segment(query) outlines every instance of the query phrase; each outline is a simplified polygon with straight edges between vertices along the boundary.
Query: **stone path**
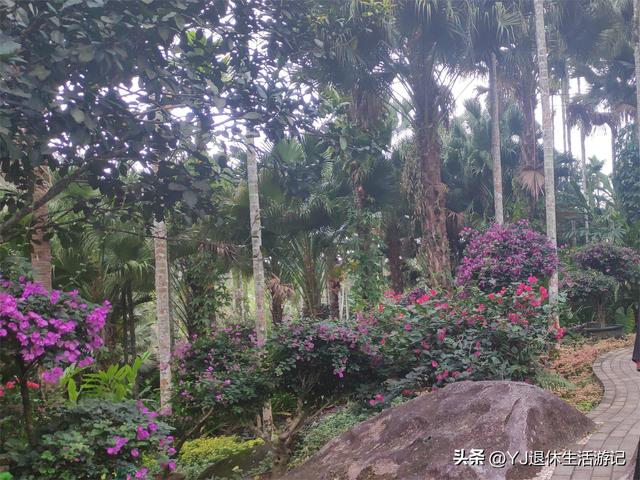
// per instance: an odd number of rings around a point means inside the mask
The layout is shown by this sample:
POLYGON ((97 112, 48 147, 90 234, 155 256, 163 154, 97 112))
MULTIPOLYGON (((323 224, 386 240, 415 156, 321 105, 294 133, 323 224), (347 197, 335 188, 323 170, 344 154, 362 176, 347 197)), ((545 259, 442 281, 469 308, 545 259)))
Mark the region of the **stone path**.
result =
POLYGON ((588 439, 567 449, 573 451, 618 451, 623 450, 626 454, 626 466, 575 467, 563 465, 556 467, 550 479, 555 480, 602 480, 606 479, 621 480, 633 480, 637 451, 640 440, 640 374, 631 360, 632 348, 630 347, 609 352, 598 359, 593 366, 593 370, 604 386, 604 397, 599 405, 587 415, 596 423, 596 429, 588 439))

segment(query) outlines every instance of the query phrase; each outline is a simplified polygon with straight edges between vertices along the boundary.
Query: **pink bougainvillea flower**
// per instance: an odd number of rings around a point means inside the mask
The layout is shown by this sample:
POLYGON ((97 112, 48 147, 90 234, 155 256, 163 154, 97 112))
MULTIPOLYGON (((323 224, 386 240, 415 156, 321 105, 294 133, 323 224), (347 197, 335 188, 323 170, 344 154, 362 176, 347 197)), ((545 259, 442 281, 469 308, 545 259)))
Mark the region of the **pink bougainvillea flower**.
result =
POLYGON ((429 295, 424 295, 417 299, 416 298, 416 303, 421 304, 428 302, 430 299, 429 295))
POLYGON ((136 439, 140 441, 148 439, 150 435, 148 431, 141 426, 138 426, 136 432, 136 439))
POLYGON ((145 479, 147 478, 148 470, 146 467, 141 467, 135 474, 135 478, 138 479, 145 479))

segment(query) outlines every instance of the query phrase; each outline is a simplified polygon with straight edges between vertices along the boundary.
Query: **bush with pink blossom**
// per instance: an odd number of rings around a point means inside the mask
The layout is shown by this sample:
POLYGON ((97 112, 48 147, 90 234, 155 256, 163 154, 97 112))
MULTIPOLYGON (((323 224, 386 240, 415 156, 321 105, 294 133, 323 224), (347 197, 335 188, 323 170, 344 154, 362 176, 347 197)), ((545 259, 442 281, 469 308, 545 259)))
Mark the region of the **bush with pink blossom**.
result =
MULTIPOLYGON (((22 399, 24 423, 28 439, 33 440, 31 433, 32 427, 28 382, 32 381, 39 371, 43 382, 55 384, 63 374, 65 367, 74 364, 82 367, 93 363, 93 353, 103 345, 102 332, 110 307, 109 303, 105 301, 103 305, 96 305, 86 302, 75 292, 48 291, 39 284, 28 281, 21 277, 17 282, 0 277, 0 364, 5 365, 0 372, 0 385, 6 377, 17 377, 22 399)), ((4 392, 0 389, 0 396, 4 392)))
POLYGON ((530 276, 544 279, 552 275, 558 266, 558 260, 556 252, 552 244, 545 235, 530 229, 527 221, 521 221, 515 224, 508 224, 504 225, 494 224, 484 231, 480 231, 467 228, 463 230, 462 239, 465 244, 464 257, 458 269, 456 283, 463 286, 470 286, 474 285, 487 292, 494 292, 530 276))
POLYGON ((263 366, 264 352, 258 347, 254 328, 243 325, 236 324, 226 327, 214 327, 209 334, 192 337, 189 341, 178 344, 174 351, 174 383, 173 413, 178 424, 194 424, 210 411, 214 411, 214 420, 252 418, 259 412, 271 391, 271 383, 268 370, 263 366))
POLYGON ((564 335, 564 329, 556 326, 549 327, 550 310, 547 289, 533 275, 526 280, 487 294, 476 288, 466 287, 453 292, 427 291, 411 304, 388 302, 370 329, 385 361, 384 368, 395 393, 433 386, 439 387, 454 381, 499 379, 524 380, 535 377, 538 367, 538 358, 564 335))
POLYGON ((369 336, 368 325, 372 318, 366 319, 359 315, 355 319, 326 321, 304 318, 275 326, 264 346, 258 345, 253 328, 240 325, 217 328, 208 335, 192 339, 188 344, 180 346, 175 353, 175 372, 176 390, 173 404, 175 417, 188 424, 180 429, 187 431, 202 421, 216 426, 222 422, 240 424, 250 428, 268 400, 272 400, 280 405, 279 411, 287 411, 287 416, 276 415, 276 435, 262 437, 274 455, 274 470, 279 471, 286 465, 292 441, 303 424, 303 420, 332 400, 337 400, 370 383, 378 383, 382 380, 377 367, 383 363, 378 347, 372 344, 369 336))
POLYGON ((140 402, 129 401, 116 403, 95 399, 88 399, 76 404, 55 410, 49 420, 38 428, 38 441, 35 446, 16 449, 10 453, 14 464, 10 471, 15 477, 25 480, 68 480, 87 479, 150 480, 160 474, 169 472, 175 469, 173 438, 170 427, 154 412, 148 409, 140 402))

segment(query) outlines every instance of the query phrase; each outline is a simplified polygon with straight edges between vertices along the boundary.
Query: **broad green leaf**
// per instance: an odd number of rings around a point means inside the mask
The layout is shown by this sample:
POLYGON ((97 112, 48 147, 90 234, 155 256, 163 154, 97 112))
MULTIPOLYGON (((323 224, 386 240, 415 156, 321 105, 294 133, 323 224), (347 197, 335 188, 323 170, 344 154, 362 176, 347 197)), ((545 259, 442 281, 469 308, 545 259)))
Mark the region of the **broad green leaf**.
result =
POLYGON ((80 61, 85 63, 89 62, 94 58, 95 54, 95 47, 91 45, 87 45, 80 47, 78 50, 78 57, 80 61))
POLYGON ((190 207, 192 208, 196 206, 197 202, 197 195, 192 191, 188 190, 183 192, 182 198, 185 203, 190 207))
POLYGON ((76 5, 80 4, 84 2, 84 0, 68 0, 63 4, 62 9, 63 9, 76 5))
POLYGON ((73 118, 77 123, 81 123, 83 122, 85 117, 83 112, 78 108, 74 107, 75 108, 71 109, 70 113, 73 118))
POLYGON ((14 54, 21 48, 21 44, 16 42, 10 37, 1 33, 0 34, 0 56, 10 55, 14 54))

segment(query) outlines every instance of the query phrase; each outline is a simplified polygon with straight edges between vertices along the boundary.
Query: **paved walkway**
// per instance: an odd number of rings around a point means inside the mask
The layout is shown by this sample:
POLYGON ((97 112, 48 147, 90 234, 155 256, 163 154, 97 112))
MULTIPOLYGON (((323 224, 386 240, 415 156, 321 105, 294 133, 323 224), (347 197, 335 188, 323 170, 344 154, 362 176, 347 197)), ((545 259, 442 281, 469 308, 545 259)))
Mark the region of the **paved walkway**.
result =
POLYGON ((636 461, 636 455, 640 439, 640 375, 631 359, 632 348, 628 347, 610 352, 597 359, 593 366, 593 370, 604 386, 604 397, 599 405, 587 415, 596 423, 596 429, 586 442, 572 446, 568 450, 577 451, 617 451, 624 450, 626 454, 626 466, 576 467, 563 465, 556 467, 551 478, 555 480, 602 480, 606 479, 621 480, 633 479, 636 461))

